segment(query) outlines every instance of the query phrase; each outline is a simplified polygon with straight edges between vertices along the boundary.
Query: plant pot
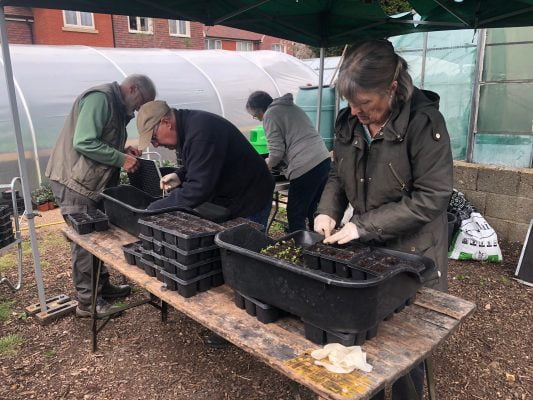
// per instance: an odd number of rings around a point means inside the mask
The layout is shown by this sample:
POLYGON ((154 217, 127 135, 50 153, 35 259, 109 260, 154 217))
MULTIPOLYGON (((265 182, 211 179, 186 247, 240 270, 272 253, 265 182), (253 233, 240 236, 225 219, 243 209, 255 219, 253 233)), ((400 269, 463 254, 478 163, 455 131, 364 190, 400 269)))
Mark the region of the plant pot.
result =
POLYGON ((40 211, 48 211, 49 209, 49 204, 48 202, 46 203, 37 204, 37 210, 40 211))
POLYGON ((58 206, 54 203, 56 202, 50 201, 48 203, 48 209, 51 210, 55 209, 58 206))

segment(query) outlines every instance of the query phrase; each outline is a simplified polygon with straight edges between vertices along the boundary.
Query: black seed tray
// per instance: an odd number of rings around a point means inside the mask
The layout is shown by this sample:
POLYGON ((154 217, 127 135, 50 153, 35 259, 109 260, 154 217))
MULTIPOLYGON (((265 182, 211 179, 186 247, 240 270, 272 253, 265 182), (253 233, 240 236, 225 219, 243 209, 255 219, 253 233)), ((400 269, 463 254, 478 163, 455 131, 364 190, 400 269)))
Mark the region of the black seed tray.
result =
POLYGON ((122 246, 122 249, 127 263, 131 265, 136 265, 136 257, 137 257, 141 255, 141 251, 140 247, 141 247, 140 241, 136 242, 135 242, 122 246))
POLYGON ((108 229, 109 229, 109 220, 107 216, 102 211, 98 210, 91 210, 86 213, 91 220, 93 221, 94 225, 94 230, 97 231, 104 231, 108 229))
POLYGON ((345 278, 360 279, 364 280, 373 278, 377 274, 371 274, 365 271, 354 270, 351 265, 351 260, 369 252, 371 248, 360 246, 351 246, 351 248, 331 246, 320 243, 314 244, 324 251, 319 253, 314 245, 311 249, 303 249, 302 252, 306 267, 313 269, 319 269, 327 273, 333 274, 345 278))
POLYGON ((5 236, 12 235, 13 233, 13 228, 12 224, 10 220, 9 219, 6 223, 0 224, 0 238, 3 234, 5 236))
POLYGON ((149 275, 150 276, 155 277, 156 275, 156 269, 153 263, 141 257, 142 258, 137 259, 137 266, 138 266, 145 271, 145 273, 149 275))
POLYGON ((138 235, 140 236, 138 236, 141 242, 141 245, 143 250, 150 251, 154 250, 153 239, 152 237, 145 236, 141 234, 138 235))
POLYGON ((6 247, 7 246, 15 241, 15 240, 14 236, 9 236, 5 238, 0 240, 0 248, 6 247))
POLYGON ((148 160, 140 158, 136 158, 139 162, 139 167, 134 173, 128 173, 129 180, 131 185, 147 193, 152 196, 157 197, 161 195, 160 182, 160 175, 158 167, 154 160, 148 160))
POLYGON ((180 279, 175 276, 163 271, 161 273, 164 277, 164 281, 168 290, 175 291, 180 295, 186 298, 191 297, 199 293, 210 289, 210 288, 222 285, 224 282, 221 270, 216 270, 189 280, 184 280, 180 279))
MULTIPOLYGON (((316 326, 337 332, 348 333, 366 332, 407 302, 421 286, 437 276, 437 271, 433 261, 426 257, 384 249, 379 251, 422 266, 422 272, 407 265, 386 276, 379 276, 366 280, 354 280, 291 264, 260 253, 261 249, 277 241, 246 225, 240 225, 217 234, 215 241, 221 249, 222 267, 226 283, 240 293, 293 314, 316 326)), ((307 248, 319 241, 323 240, 323 236, 308 231, 298 231, 277 240, 287 240, 294 239, 296 245, 307 248)))
POLYGON ((85 213, 74 213, 72 214, 68 214, 67 217, 69 221, 71 227, 75 229, 77 233, 81 235, 90 233, 94 231, 94 224, 92 219, 85 213))
MULTIPOLYGON (((0 225, 3 225, 11 221, 11 213, 7 212, 2 216, 0 216, 0 225)), ((2 214, 1 207, 0 209, 0 215, 2 214)))
POLYGON ((178 248, 167 243, 163 242, 163 255, 167 258, 175 260, 179 263, 185 265, 191 265, 199 262, 208 259, 220 257, 220 253, 217 245, 207 247, 189 251, 185 251, 178 248))
POLYGON ((159 281, 164 283, 164 275, 162 274, 163 270, 161 267, 154 267, 155 269, 156 277, 159 281))
POLYGON ((129 185, 119 185, 121 186, 107 188, 101 193, 104 203, 105 210, 111 223, 123 229, 134 236, 138 236, 140 227, 138 223, 138 219, 175 210, 184 210, 178 207, 173 207, 155 210, 147 210, 147 207, 153 202, 159 199, 159 197, 154 197, 146 193, 141 190, 129 185))
POLYGON ((140 229, 139 219, 172 211, 182 211, 202 217, 211 221, 222 221, 227 220, 230 214, 228 209, 209 203, 204 203, 193 209, 181 207, 172 207, 154 210, 147 210, 148 206, 155 201, 160 199, 160 197, 155 197, 131 185, 121 185, 116 187, 106 188, 101 194, 104 201, 104 207, 109 219, 109 222, 123 229, 134 236, 138 236, 140 229))
POLYGON ((151 251, 147 251, 141 248, 141 257, 145 260, 151 263, 154 263, 154 258, 155 260, 154 253, 151 251))
POLYGON ((168 262, 168 258, 161 255, 162 254, 156 253, 155 251, 150 253, 153 256, 154 260, 154 264, 158 266, 159 267, 163 268, 165 262, 168 262))
POLYGON ((164 214, 160 218, 147 221, 142 219, 138 221, 140 224, 147 225, 152 229, 154 238, 158 240, 162 240, 167 243, 185 251, 189 251, 214 245, 214 237, 217 232, 224 230, 222 226, 202 218, 186 213, 177 211, 164 214))
POLYGON ((168 273, 174 275, 178 278, 184 280, 188 280, 204 274, 209 272, 213 270, 221 270, 221 262, 220 258, 217 258, 205 260, 199 262, 191 265, 184 265, 174 260, 166 258, 164 264, 164 270, 168 273))
POLYGON ((265 228, 260 224, 252 221, 246 218, 240 217, 239 217, 223 222, 219 223, 224 229, 228 229, 242 224, 246 224, 254 228, 254 229, 261 230, 265 228))
POLYGON ((378 329, 378 324, 367 330, 356 333, 344 333, 318 327, 311 323, 301 320, 304 324, 305 337, 314 343, 322 345, 329 343, 339 343, 346 346, 362 345, 365 341, 373 338, 377 335, 378 329))
POLYGON ((256 299, 243 295, 236 291, 234 293, 234 299, 235 305, 241 309, 245 309, 248 314, 257 318, 261 322, 265 324, 277 321, 282 313, 282 310, 264 303, 263 303, 256 299))

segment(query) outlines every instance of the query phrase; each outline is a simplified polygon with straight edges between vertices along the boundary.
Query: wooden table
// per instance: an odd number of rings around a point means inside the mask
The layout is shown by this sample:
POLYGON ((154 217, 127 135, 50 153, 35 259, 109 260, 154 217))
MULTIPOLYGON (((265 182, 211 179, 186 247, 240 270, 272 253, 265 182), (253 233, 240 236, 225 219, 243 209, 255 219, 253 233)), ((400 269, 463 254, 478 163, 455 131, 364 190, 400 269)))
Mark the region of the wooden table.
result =
POLYGON ((124 275, 131 281, 234 344, 257 357, 278 371, 312 390, 322 398, 341 400, 367 399, 406 373, 415 365, 430 356, 433 350, 458 328, 460 321, 474 310, 475 304, 447 294, 426 288, 421 289, 414 304, 408 307, 388 321, 380 322, 378 336, 362 345, 369 362, 374 368, 371 373, 364 373, 357 370, 349 374, 333 374, 314 364, 309 352, 320 347, 305 339, 301 322, 295 318, 287 317, 271 324, 263 324, 233 304, 233 291, 226 285, 221 286, 187 299, 180 296, 175 292, 164 289, 160 281, 145 274, 142 270, 125 262, 120 245, 133 242, 136 238, 113 226, 109 231, 80 235, 70 228, 63 229, 66 236, 103 261, 108 268, 112 268, 124 275))

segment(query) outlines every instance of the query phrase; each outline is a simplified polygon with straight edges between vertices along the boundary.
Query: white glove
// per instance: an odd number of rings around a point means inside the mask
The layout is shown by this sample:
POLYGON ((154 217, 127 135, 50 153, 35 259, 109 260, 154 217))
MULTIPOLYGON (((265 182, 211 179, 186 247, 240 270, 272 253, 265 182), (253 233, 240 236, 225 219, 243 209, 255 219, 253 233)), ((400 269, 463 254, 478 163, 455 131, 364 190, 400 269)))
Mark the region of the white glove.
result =
POLYGON ((335 220, 329 216, 325 214, 319 214, 314 220, 314 231, 325 236, 327 239, 331 235, 331 231, 335 228, 336 224, 335 220))
POLYGON ((161 178, 160 183, 160 188, 163 190, 167 190, 167 191, 177 187, 181 185, 181 181, 179 177, 176 173, 172 173, 166 175, 161 178))
POLYGON ((332 244, 334 243, 343 244, 347 243, 352 240, 358 239, 359 235, 357 227, 354 223, 348 222, 336 233, 326 238, 323 242, 326 244, 332 244))
POLYGON ((311 356, 315 361, 313 362, 317 365, 324 366, 328 371, 336 373, 350 373, 356 368, 365 372, 371 372, 373 368, 366 360, 366 353, 362 351, 361 346, 356 346, 346 347, 337 343, 326 344, 323 348, 311 352, 311 356))

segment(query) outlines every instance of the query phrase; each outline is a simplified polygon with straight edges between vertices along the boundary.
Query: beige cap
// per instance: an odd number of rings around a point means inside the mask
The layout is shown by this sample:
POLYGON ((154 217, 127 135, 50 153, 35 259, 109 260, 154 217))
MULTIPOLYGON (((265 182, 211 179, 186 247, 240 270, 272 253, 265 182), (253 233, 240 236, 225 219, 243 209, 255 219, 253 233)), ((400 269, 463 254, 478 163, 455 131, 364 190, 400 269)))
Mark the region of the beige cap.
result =
POLYGON ((142 150, 149 146, 151 142, 154 127, 160 122, 163 117, 169 113, 170 108, 166 102, 161 100, 157 100, 148 102, 141 106, 138 113, 136 123, 139 136, 139 141, 138 148, 142 150))

